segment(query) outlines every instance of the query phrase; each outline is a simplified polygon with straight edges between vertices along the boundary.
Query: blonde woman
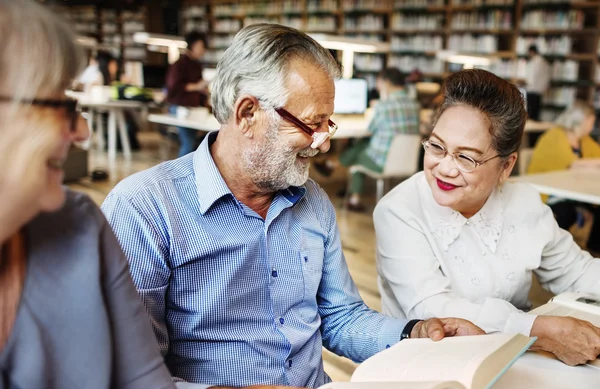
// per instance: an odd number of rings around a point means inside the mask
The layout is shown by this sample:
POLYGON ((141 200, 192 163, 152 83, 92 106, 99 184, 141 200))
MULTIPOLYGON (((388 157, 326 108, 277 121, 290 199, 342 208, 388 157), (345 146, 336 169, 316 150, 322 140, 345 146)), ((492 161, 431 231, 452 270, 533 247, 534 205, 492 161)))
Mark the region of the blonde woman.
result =
POLYGON ((71 142, 84 140, 89 134, 73 102, 65 97, 64 91, 81 70, 82 56, 69 29, 43 6, 28 0, 0 0, 0 133, 0 388, 100 389, 117 388, 173 388, 174 384, 163 362, 147 316, 129 276, 127 263, 109 226, 99 209, 85 196, 62 188, 63 166, 71 142))
MULTIPOLYGON (((528 170, 529 174, 571 169, 600 169, 600 145, 590 136, 596 117, 593 107, 582 101, 577 101, 560 115, 556 122, 558 126, 549 130, 541 136, 536 144, 528 170)), ((600 208, 572 201, 544 196, 544 199, 551 208, 560 227, 568 230, 577 220, 577 207, 589 208, 594 215, 594 220, 587 244, 587 249, 600 255, 600 208)))

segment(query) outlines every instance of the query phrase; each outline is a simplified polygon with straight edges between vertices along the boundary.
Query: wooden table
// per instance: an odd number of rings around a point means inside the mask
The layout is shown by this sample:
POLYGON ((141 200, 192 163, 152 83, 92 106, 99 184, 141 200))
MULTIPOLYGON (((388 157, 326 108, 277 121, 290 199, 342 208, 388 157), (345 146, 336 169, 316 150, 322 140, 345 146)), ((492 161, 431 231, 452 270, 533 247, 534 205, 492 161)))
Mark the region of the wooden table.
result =
POLYGON ((520 182, 530 184, 541 193, 571 200, 600 205, 600 169, 578 169, 574 170, 558 171, 554 172, 520 176, 510 179, 516 182, 520 182))

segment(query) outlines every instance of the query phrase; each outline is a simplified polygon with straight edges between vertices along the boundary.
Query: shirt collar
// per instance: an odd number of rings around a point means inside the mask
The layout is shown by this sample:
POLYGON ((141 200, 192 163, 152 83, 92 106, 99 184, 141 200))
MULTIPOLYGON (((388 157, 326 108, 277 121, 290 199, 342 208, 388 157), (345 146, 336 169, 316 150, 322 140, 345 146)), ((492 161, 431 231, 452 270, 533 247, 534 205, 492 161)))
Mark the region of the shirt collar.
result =
MULTIPOLYGON (((198 199, 200 210, 202 214, 206 213, 215 202, 221 198, 228 195, 234 196, 224 180, 214 161, 210 151, 210 146, 216 141, 219 131, 215 131, 208 134, 194 153, 193 158, 193 165, 198 199)), ((305 186, 296 187, 292 186, 282 190, 278 194, 284 197, 291 205, 295 205, 306 194, 306 190, 305 186)))
POLYGON ((502 190, 499 188, 494 189, 487 200, 482 209, 469 219, 467 219, 461 214, 448 207, 440 206, 433 197, 429 185, 426 180, 424 173, 423 178, 419 184, 419 190, 425 201, 425 210, 430 228, 435 238, 440 244, 444 251, 447 251, 449 247, 458 237, 464 226, 468 224, 472 226, 482 242, 489 248, 492 253, 496 252, 497 245, 500 238, 503 225, 503 216, 504 206, 502 194, 502 190))
POLYGON ((389 95, 389 99, 393 99, 391 98, 398 99, 407 98, 408 96, 408 95, 405 89, 401 89, 392 93, 389 95))

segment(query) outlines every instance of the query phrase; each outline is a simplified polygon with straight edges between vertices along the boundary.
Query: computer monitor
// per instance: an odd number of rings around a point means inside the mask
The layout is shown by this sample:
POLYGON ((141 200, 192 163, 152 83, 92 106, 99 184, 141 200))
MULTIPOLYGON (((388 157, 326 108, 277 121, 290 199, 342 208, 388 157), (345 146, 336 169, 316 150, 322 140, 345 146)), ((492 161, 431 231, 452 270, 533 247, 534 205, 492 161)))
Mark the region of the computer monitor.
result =
POLYGON ((334 113, 339 114, 363 114, 367 107, 367 97, 368 85, 366 80, 362 79, 341 79, 335 81, 335 90, 334 113))

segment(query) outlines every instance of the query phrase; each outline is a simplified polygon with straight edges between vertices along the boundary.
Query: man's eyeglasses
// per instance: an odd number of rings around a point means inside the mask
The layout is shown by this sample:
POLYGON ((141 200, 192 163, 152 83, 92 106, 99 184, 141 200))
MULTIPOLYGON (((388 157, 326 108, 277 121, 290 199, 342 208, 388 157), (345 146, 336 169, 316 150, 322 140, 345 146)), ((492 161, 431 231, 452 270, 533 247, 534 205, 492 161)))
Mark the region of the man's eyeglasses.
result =
MULTIPOLYGON (((493 159, 505 156, 498 155, 482 161, 477 161, 471 157, 461 153, 453 153, 452 158, 458 169, 466 173, 471 173, 479 166, 493 159)), ((439 143, 429 140, 423 140, 422 144, 426 153, 437 160, 443 160, 448 154, 447 149, 439 143)))
POLYGON ((286 110, 282 108, 276 108, 275 111, 285 120, 293 124, 300 129, 313 138, 313 143, 311 144, 311 148, 315 149, 321 146, 326 140, 330 138, 334 135, 338 128, 338 127, 332 120, 328 119, 328 132, 319 132, 314 130, 286 110))
POLYGON ((77 128, 77 123, 81 113, 81 108, 77 101, 73 99, 64 99, 60 100, 56 99, 24 99, 14 100, 12 97, 0 96, 0 102, 14 102, 24 104, 29 104, 35 106, 54 108, 61 109, 59 108, 64 108, 66 112, 70 117, 70 132, 75 132, 77 128))

